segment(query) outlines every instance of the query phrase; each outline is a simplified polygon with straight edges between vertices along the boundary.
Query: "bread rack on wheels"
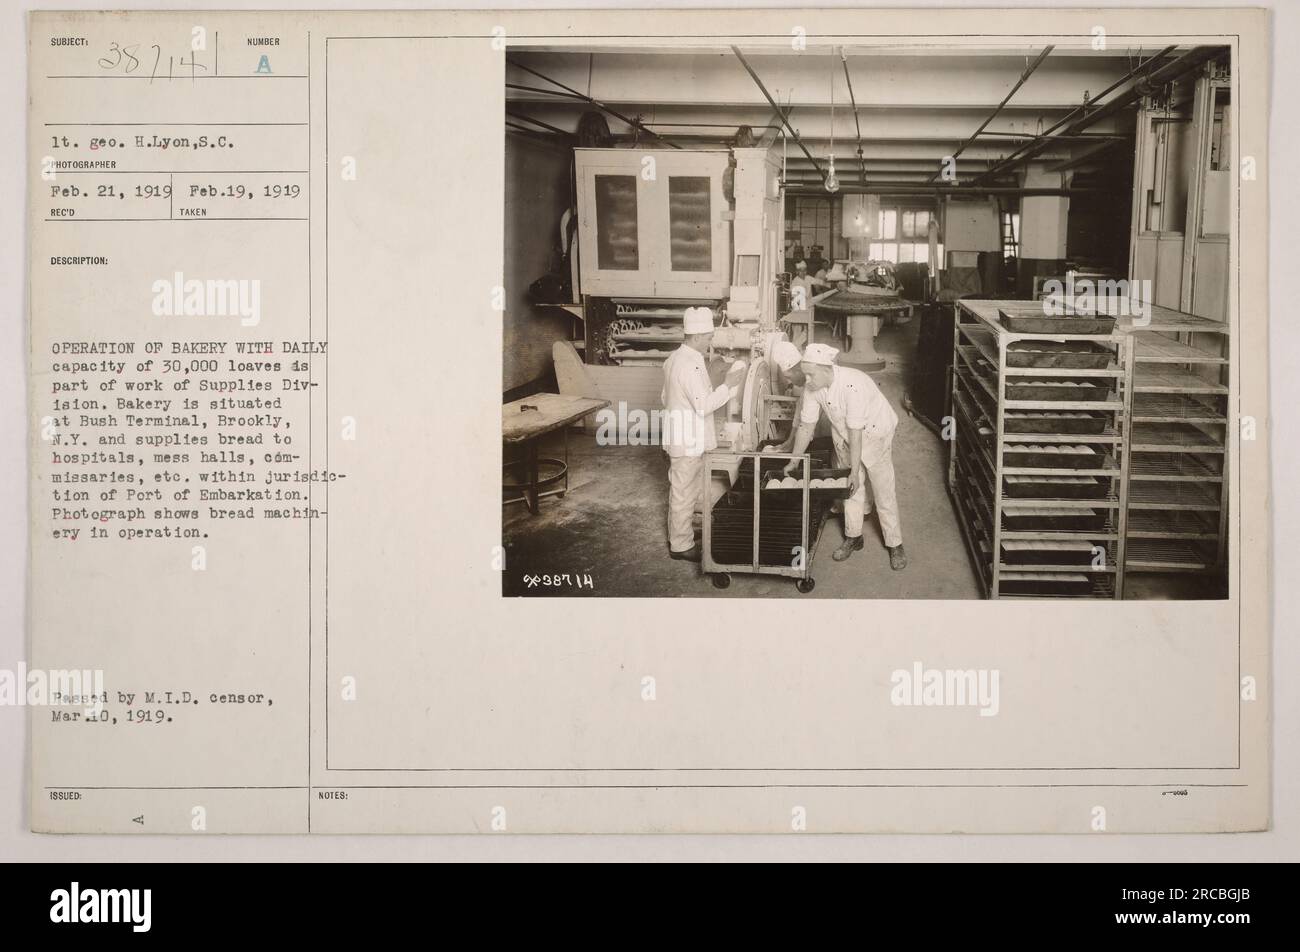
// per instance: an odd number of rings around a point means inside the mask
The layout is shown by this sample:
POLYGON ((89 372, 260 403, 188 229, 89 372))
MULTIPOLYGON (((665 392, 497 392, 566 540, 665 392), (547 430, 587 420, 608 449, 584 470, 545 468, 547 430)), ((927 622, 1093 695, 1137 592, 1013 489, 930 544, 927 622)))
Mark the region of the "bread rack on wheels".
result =
POLYGON ((820 534, 835 499, 846 497, 849 469, 820 468, 812 456, 768 452, 728 453, 706 453, 704 457, 705 510, 703 515, 702 568, 717 588, 728 588, 732 574, 774 575, 793 578, 798 592, 809 593, 816 586, 811 570, 820 534), (723 475, 730 487, 715 498, 708 490, 717 475, 723 475), (801 475, 782 482, 784 466, 791 461, 801 462, 801 475))

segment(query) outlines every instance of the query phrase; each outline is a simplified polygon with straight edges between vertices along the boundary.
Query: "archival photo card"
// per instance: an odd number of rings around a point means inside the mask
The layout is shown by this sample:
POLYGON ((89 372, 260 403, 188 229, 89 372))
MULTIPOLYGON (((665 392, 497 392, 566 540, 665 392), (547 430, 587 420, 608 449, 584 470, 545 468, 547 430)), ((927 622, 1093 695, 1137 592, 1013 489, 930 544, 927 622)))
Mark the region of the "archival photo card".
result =
POLYGON ((1122 833, 1262 831, 1270 824, 1268 253, 1269 18, 1262 10, 1108 9, 746 10, 34 13, 29 20, 29 654, 0 686, 31 722, 30 828, 43 833, 1122 833))

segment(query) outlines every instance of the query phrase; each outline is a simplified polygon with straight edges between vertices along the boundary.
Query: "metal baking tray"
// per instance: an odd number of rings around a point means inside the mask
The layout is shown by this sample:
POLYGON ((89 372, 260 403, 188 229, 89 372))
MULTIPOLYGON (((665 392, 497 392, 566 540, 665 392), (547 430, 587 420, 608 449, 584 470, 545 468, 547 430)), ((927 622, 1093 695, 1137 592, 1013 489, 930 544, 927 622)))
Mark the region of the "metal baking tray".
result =
POLYGON ((1110 477, 1084 476, 1004 476, 1004 493, 1008 498, 1037 499, 1081 499, 1104 498, 1110 493, 1110 477))
POLYGON ((1013 565, 1069 565, 1092 566, 1095 554, 1092 542, 1078 540, 1006 540, 1001 543, 1004 564, 1013 565))
POLYGON ((1004 432, 1011 433, 1068 434, 1099 434, 1105 432, 1109 419, 1107 415, 1094 415, 1087 411, 1022 411, 1008 410, 1004 418, 1004 432))
POLYGON ((1011 595, 1048 595, 1087 596, 1093 594, 1093 580, 1084 574, 1023 571, 1005 571, 1000 574, 999 585, 1000 593, 1011 595))
POLYGON ((1114 352, 1095 342, 1087 341, 1013 341, 1007 346, 1007 366, 1014 368, 1090 369, 1103 369, 1110 365, 1115 356, 1114 352))
POLYGON ((1091 314, 1050 316, 1042 314, 1017 314, 999 309, 1000 320, 1011 333, 1063 335, 1087 335, 1104 336, 1113 333, 1116 318, 1112 316, 1091 314))
POLYGON ((1093 447, 1084 445, 1053 444, 1040 446, 1035 444, 1003 444, 1003 463, 1009 467, 1046 468, 1073 470, 1105 468, 1110 458, 1093 447))
POLYGON ((1106 510, 1017 506, 1009 503, 1004 505, 1002 510, 1004 526, 1008 531, 1044 531, 1077 532, 1089 531, 1102 532, 1106 529, 1107 515, 1106 510))
POLYGON ((1006 381, 1006 399, 1015 401, 1101 402, 1107 400, 1110 394, 1110 385, 1089 380, 1048 380, 1018 379, 1006 381))

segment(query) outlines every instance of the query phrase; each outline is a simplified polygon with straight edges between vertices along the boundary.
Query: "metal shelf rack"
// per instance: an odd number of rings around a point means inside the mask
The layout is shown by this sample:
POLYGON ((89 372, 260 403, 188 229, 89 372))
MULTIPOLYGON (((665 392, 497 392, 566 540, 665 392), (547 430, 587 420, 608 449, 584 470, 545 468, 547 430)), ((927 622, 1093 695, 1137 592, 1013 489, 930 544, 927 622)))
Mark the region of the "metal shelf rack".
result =
POLYGON ((1127 539, 1128 387, 1132 376, 1130 336, 1118 330, 1104 334, 1021 333, 1009 331, 1002 314, 1043 315, 1041 301, 958 301, 955 329, 948 487, 985 596, 994 597, 1122 598, 1127 539))
POLYGON ((1127 412, 1132 422, 1132 439, 1125 449, 1128 470, 1126 573, 1207 572, 1221 570, 1227 556, 1229 392, 1229 326, 1225 323, 1154 306, 1150 322, 1130 322, 1123 327, 1133 344, 1127 412))

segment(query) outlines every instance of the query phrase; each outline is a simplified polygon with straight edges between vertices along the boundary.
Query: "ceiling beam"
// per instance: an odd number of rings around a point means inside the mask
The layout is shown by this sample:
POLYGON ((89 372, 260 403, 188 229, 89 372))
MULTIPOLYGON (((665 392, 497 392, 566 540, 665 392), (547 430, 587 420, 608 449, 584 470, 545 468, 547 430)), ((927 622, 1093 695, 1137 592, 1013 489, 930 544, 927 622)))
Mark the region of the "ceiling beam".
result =
MULTIPOLYGON (((920 182, 916 183, 892 183, 844 184, 836 194, 870 194, 886 196, 897 195, 981 197, 995 195, 1028 197, 1062 197, 1108 194, 1114 194, 1117 189, 1095 188, 1027 188, 1015 186, 957 186, 920 182)), ((787 186, 787 194, 800 195, 827 195, 824 188, 816 183, 790 182, 787 186)))
MULTIPOLYGON (((1019 78, 1001 101, 980 125, 972 136, 963 142, 953 154, 944 158, 955 160, 988 126, 997 115, 1004 109, 1015 94, 1046 59, 1055 48, 1051 45, 1047 45, 1031 63, 1027 64, 1019 78)), ((943 162, 941 160, 941 168, 935 171, 931 178, 931 182, 941 176, 943 162)))
MULTIPOLYGON (((862 159, 869 166, 888 164, 914 166, 917 171, 928 175, 934 170, 933 149, 905 144, 869 142, 862 159)), ((722 134, 662 131, 667 138, 690 149, 721 151, 729 147, 734 138, 734 131, 722 134)), ((1004 151, 971 150, 956 160, 958 171, 968 174, 981 173, 1004 156, 1004 151)), ((828 140, 803 137, 802 141, 809 149, 820 166, 831 154, 828 140)), ((850 164, 858 162, 853 142, 836 139, 834 152, 837 165, 842 162, 850 164)), ((644 140, 630 133, 611 135, 614 147, 645 148, 644 140)), ((791 167, 811 167, 811 161, 799 151, 790 148, 785 161, 791 167)), ((1044 161, 1060 161, 1070 158, 1070 150, 1063 148, 1054 148, 1041 153, 1044 161)))
POLYGON ((669 146, 676 149, 680 147, 669 142, 644 126, 639 120, 625 116, 603 103, 529 67, 506 60, 510 65, 554 85, 567 92, 583 99, 589 104, 611 115, 632 127, 645 132, 656 139, 666 142, 669 146))
MULTIPOLYGON (((671 106, 642 102, 621 111, 638 116, 644 124, 679 122, 761 126, 781 124, 781 113, 805 141, 829 137, 831 128, 829 107, 789 111, 781 100, 779 113, 763 100, 757 104, 724 108, 709 106, 671 106)), ((866 149, 877 141, 903 140, 951 143, 949 151, 967 138, 988 112, 969 108, 875 110, 863 108, 859 100, 858 111, 866 149)), ((1037 131, 1050 126, 1077 109, 1077 102, 1059 110, 1019 112, 1014 99, 968 149, 997 146, 1008 152, 1015 138, 1032 139, 1037 131)), ((579 117, 589 108, 584 101, 572 99, 507 99, 506 106, 567 128, 575 128, 579 117)), ((856 138, 856 127, 849 109, 835 110, 834 138, 848 141, 856 138)), ((1119 134, 1130 132, 1114 117, 1100 121, 1091 131, 1106 134, 1119 134)), ((855 77, 855 93, 860 84, 855 77)), ((933 150, 936 158, 943 153, 933 150)))

